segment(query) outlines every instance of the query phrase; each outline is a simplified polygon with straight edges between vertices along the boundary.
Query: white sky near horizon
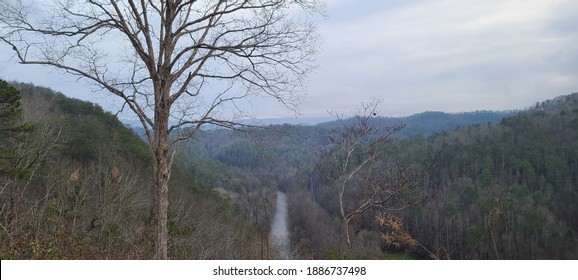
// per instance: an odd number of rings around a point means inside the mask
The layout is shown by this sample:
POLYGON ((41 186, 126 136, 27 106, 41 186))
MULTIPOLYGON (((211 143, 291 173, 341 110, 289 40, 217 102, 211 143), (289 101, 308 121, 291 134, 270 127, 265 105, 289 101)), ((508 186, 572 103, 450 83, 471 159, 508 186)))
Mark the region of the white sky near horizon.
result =
MULTIPOLYGON (((327 0, 327 18, 316 19, 323 44, 317 60, 318 67, 310 79, 307 95, 298 110, 301 118, 326 117, 329 111, 348 115, 357 109, 361 102, 376 98, 383 100, 379 108, 380 115, 401 116, 426 111, 462 112, 466 111, 522 109, 537 102, 578 91, 578 0, 399 0, 381 1, 327 0)), ((64 76, 49 68, 17 64, 8 47, 0 43, 0 78, 46 86, 70 96, 100 104, 107 110, 115 111, 118 100, 107 94, 94 93, 86 83, 77 81, 74 77, 64 76)), ((248 111, 256 118, 292 117, 296 114, 271 101, 254 100, 248 111)))

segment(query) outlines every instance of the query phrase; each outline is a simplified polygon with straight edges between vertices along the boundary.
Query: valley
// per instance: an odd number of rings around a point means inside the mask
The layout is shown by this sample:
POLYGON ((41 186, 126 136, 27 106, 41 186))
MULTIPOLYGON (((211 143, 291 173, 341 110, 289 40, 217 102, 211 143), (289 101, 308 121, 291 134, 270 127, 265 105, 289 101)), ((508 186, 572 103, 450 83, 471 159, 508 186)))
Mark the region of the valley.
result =
MULTIPOLYGON (((238 129, 209 129, 198 132, 194 139, 181 145, 175 154, 170 182, 169 233, 169 256, 174 259, 385 259, 402 258, 427 259, 576 259, 578 252, 578 93, 538 103, 533 107, 517 111, 497 112, 481 111, 457 114, 429 112, 403 118, 390 118, 364 115, 311 125, 282 124, 238 129)), ((3 157, 2 166, 24 168, 21 176, 2 174, 2 245, 0 252, 2 259, 153 259, 151 157, 147 144, 138 135, 138 127, 127 128, 116 117, 93 104, 66 97, 49 89, 28 84, 12 83, 21 92, 22 118, 35 127, 29 132, 22 132, 20 145, 10 146, 19 153, 18 161, 3 157)))

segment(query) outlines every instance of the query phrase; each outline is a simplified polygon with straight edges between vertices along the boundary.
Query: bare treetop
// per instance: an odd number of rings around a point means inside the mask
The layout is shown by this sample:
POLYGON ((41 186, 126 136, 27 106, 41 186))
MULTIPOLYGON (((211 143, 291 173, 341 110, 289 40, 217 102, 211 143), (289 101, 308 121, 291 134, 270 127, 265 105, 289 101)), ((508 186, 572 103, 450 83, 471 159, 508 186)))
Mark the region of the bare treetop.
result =
POLYGON ((122 98, 127 106, 136 113, 146 128, 152 128, 155 102, 155 87, 163 87, 169 94, 167 100, 172 120, 179 120, 171 129, 185 125, 197 126, 206 123, 229 126, 233 124, 231 109, 238 115, 244 113, 239 103, 248 97, 259 96, 273 97, 291 110, 299 103, 306 75, 314 66, 313 58, 318 48, 316 29, 307 16, 321 7, 317 1, 253 0, 221 1, 139 1, 135 0, 125 1, 22 1, 8 0, 1 3, 2 13, 0 38, 14 48, 20 63, 51 65, 86 79, 122 98), (157 77, 161 80, 157 86, 152 81, 157 77), (223 117, 223 108, 228 111, 227 117, 223 117))

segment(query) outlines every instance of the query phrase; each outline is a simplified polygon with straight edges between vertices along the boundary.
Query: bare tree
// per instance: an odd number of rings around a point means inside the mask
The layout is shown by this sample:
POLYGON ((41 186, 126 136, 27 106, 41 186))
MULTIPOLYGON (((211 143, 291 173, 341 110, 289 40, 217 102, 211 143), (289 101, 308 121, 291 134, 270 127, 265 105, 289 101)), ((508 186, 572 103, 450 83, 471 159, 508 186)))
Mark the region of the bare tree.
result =
POLYGON ((0 40, 11 46, 19 63, 51 66, 81 79, 88 80, 101 91, 107 91, 124 101, 121 110, 127 107, 136 114, 144 128, 154 157, 155 186, 156 258, 167 259, 167 227, 168 185, 174 148, 179 141, 188 139, 204 125, 209 124, 232 128, 238 125, 235 118, 244 114, 242 103, 256 97, 270 97, 295 110, 300 98, 306 76, 313 68, 313 60, 319 46, 315 26, 309 19, 311 14, 321 11, 323 5, 316 0, 134 0, 118 1, 90 0, 84 1, 64 0, 44 1, 0 0, 0 40))
POLYGON ((341 258, 342 252, 341 243, 345 238, 346 250, 351 248, 351 235, 349 227, 352 220, 372 209, 378 210, 382 212, 398 211, 409 207, 422 199, 419 194, 417 189, 431 168, 435 159, 425 169, 397 164, 387 157, 385 144, 390 141, 393 135, 406 126, 401 124, 390 126, 380 124, 376 108, 382 100, 373 100, 368 103, 362 103, 362 110, 358 112, 353 120, 344 120, 338 116, 340 126, 335 129, 329 139, 331 145, 330 149, 324 152, 317 166, 317 170, 329 185, 333 187, 337 196, 338 207, 341 223, 339 237, 339 253, 341 258))

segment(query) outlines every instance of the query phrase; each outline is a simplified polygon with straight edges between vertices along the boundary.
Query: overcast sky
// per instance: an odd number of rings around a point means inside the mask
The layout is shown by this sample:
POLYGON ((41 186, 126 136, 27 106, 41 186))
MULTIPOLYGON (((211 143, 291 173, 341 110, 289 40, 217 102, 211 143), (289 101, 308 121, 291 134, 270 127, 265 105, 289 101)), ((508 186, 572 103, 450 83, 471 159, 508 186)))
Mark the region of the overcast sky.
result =
MULTIPOLYGON (((495 110, 522 109, 537 102, 578 91, 578 0, 395 0, 389 1, 327 0, 327 18, 319 18, 319 31, 324 42, 318 60, 319 67, 311 78, 309 89, 300 111, 302 117, 326 116, 328 110, 347 114, 359 107, 359 103, 374 98, 384 99, 379 109, 382 115, 398 116, 427 111, 461 112, 476 110, 495 110)), ((29 82, 55 89, 68 95, 98 103, 107 108, 115 108, 110 96, 92 93, 86 85, 44 68, 17 65, 10 57, 9 49, 2 45, 0 49, 0 78, 29 82)), ((284 117, 294 114, 270 103, 254 103, 254 116, 263 118, 284 117)))

